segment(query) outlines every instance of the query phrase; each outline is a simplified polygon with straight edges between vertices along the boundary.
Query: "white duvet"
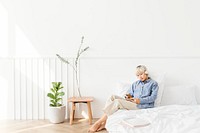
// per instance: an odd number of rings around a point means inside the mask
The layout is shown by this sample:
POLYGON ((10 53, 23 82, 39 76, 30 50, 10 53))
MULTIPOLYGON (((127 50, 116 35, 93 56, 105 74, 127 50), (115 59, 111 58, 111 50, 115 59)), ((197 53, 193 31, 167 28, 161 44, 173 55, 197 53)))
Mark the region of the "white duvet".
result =
POLYGON ((200 105, 170 105, 166 106, 163 106, 154 108, 137 110, 120 110, 113 114, 113 115, 109 116, 106 124, 106 128, 109 133, 117 133, 115 132, 122 133, 200 133, 200 105))

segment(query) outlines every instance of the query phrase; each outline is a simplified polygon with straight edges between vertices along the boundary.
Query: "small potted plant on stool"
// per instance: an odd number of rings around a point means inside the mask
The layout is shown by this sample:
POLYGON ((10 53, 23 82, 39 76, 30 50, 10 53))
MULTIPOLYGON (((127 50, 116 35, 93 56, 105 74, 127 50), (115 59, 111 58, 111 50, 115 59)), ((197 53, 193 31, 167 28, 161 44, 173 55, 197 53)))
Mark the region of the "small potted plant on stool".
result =
POLYGON ((59 123, 64 122, 65 118, 66 108, 66 106, 62 104, 62 96, 66 95, 65 94, 62 90, 63 86, 62 87, 62 82, 52 82, 52 84, 53 88, 51 88, 51 92, 46 95, 50 98, 49 111, 49 118, 50 122, 55 123, 59 123))

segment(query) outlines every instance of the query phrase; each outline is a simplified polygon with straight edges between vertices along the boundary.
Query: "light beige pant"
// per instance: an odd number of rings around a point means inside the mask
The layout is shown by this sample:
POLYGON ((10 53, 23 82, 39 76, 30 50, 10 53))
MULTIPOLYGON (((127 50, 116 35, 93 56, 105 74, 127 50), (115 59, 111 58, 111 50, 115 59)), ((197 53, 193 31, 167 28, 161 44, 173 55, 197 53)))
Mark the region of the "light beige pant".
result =
POLYGON ((137 109, 137 104, 126 100, 126 99, 123 98, 115 95, 112 95, 107 101, 105 106, 103 110, 105 114, 109 115, 108 116, 112 114, 118 110, 120 109, 135 110, 133 109, 137 110, 138 108, 137 109))

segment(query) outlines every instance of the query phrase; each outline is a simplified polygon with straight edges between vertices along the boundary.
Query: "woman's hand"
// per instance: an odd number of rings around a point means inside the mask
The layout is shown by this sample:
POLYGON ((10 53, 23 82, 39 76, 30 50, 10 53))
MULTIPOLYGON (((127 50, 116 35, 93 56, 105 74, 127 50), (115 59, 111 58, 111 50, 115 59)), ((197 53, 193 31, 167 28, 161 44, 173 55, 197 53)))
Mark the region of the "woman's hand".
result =
POLYGON ((141 101, 137 98, 132 97, 130 94, 126 94, 125 97, 126 100, 134 103, 139 104, 140 102, 141 101))
POLYGON ((134 97, 130 98, 127 98, 126 96, 126 100, 134 103, 139 104, 140 102, 141 101, 137 98, 132 98, 134 97))
POLYGON ((132 102, 134 101, 134 98, 130 97, 132 98, 126 97, 125 98, 126 100, 132 102))
POLYGON ((131 94, 125 94, 125 98, 132 98, 131 94))
POLYGON ((136 98, 134 98, 134 103, 139 104, 140 103, 140 99, 136 98))

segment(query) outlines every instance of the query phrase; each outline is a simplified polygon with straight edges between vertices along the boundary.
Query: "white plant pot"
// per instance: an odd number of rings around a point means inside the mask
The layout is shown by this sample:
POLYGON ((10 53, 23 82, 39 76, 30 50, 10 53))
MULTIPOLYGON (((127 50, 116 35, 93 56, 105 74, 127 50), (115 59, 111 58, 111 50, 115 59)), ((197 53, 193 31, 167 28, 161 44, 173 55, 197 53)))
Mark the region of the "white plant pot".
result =
POLYGON ((59 123, 64 122, 65 118, 66 110, 66 106, 61 106, 59 107, 49 107, 49 119, 51 123, 59 123))

